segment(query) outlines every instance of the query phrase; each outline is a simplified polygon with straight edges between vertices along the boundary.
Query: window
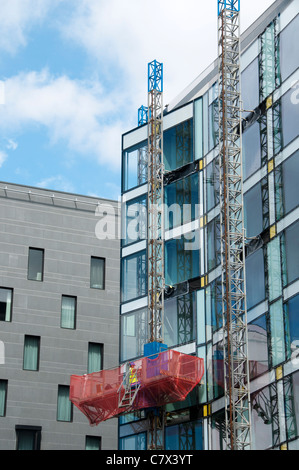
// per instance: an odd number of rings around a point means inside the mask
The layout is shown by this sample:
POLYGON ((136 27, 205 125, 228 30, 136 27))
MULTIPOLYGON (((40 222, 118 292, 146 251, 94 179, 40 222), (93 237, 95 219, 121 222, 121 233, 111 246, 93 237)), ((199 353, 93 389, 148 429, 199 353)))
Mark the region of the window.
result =
MULTIPOLYGON (((272 406, 267 406, 267 412, 265 415, 265 404, 271 404, 274 397, 273 394, 277 393, 277 390, 273 390, 273 386, 270 387, 266 387, 260 390, 252 396, 252 438, 253 448, 257 450, 264 450, 273 446, 273 423, 275 422, 275 418, 272 414, 274 411, 272 406)), ((276 388, 275 382, 273 385, 276 388)))
POLYGON ((102 290, 106 289, 105 288, 105 259, 101 258, 93 257, 91 257, 90 281, 90 287, 102 290))
POLYGON ((248 324, 248 343, 249 365, 249 372, 251 380, 267 371, 268 369, 268 351, 266 317, 267 316, 263 315, 248 324))
POLYGON ((271 339, 271 353, 272 367, 274 367, 281 363, 285 361, 285 340, 284 329, 283 308, 282 299, 280 299, 270 305, 269 310, 270 325, 271 339))
POLYGON ((125 314, 121 316, 121 360, 124 361, 143 355, 143 350, 144 344, 148 342, 148 315, 147 308, 137 310, 131 313, 125 314))
POLYGON ((246 179, 258 170, 261 166, 261 148, 260 129, 260 125, 258 121, 257 121, 245 130, 243 134, 243 138, 242 142, 243 146, 243 174, 244 180, 246 179))
POLYGON ((297 15, 283 30, 280 35, 280 57, 281 73, 282 81, 286 80, 298 67, 299 45, 299 15, 297 15))
POLYGON ((101 450, 101 437, 95 436, 86 436, 86 441, 85 450, 101 450))
MULTIPOLYGON (((245 111, 253 111, 259 104, 259 74, 258 57, 242 72, 241 78, 242 88, 242 93, 243 107, 245 111)), ((246 114, 243 115, 246 116, 246 114)))
POLYGON ((175 126, 165 131, 163 135, 163 151, 164 157, 165 171, 171 171, 183 166, 193 161, 193 119, 190 119, 175 126))
POLYGON ((207 245, 208 271, 213 269, 220 264, 220 248, 221 250, 220 243, 220 220, 219 216, 215 217, 207 226, 207 245))
POLYGON ((147 236, 147 204, 146 197, 145 195, 141 197, 131 200, 126 203, 125 211, 125 222, 123 227, 124 231, 122 239, 123 239, 123 245, 125 245, 139 241, 145 239, 147 236))
POLYGON ((13 290, 11 289, 4 288, 0 288, 0 321, 4 321, 9 322, 11 321, 12 311, 12 304, 13 290))
POLYGON ((142 296, 146 295, 147 283, 146 260, 146 255, 145 250, 134 254, 122 259, 122 302, 129 301, 142 296))
POLYGON ((40 450, 41 438, 41 427, 16 425, 15 430, 16 428, 16 450, 40 450))
POLYGON ((76 297, 64 296, 63 294, 62 298, 61 309, 61 328, 75 329, 76 327, 76 305, 77 301, 76 297))
POLYGON ((298 165, 299 151, 298 151, 290 157, 275 169, 275 185, 276 207, 276 215, 278 220, 298 206, 299 202, 299 187, 298 183, 299 177, 299 167, 298 165))
POLYGON ((120 437, 119 444, 119 449, 122 450, 146 450, 147 446, 147 434, 145 433, 140 433, 138 434, 137 434, 121 438, 120 437))
POLYGON ((173 228, 192 221, 199 215, 197 210, 199 202, 199 181, 198 172, 187 177, 179 179, 179 180, 166 186, 164 190, 165 192, 165 203, 166 207, 165 214, 165 226, 166 230, 173 228))
POLYGON ((284 147, 286 146, 298 136, 299 122, 299 108, 296 98, 294 101, 294 90, 292 87, 288 92, 283 95, 281 99, 281 113, 282 125, 283 143, 284 147))
POLYGON ((267 244, 267 251, 268 273, 268 291, 269 301, 273 301, 282 295, 282 283, 281 266, 280 243, 280 237, 275 237, 272 241, 267 244))
POLYGON ((285 230, 285 251, 286 255, 287 277, 287 282, 290 283, 297 279, 299 276, 299 251, 298 247, 299 233, 299 222, 292 225, 285 230))
POLYGON ((87 368, 88 374, 95 372, 97 372, 103 369, 103 344, 90 342, 88 345, 88 361, 87 368))
MULTIPOLYGON (((287 439, 293 439, 298 436, 299 424, 299 405, 298 407, 299 399, 299 371, 283 378, 284 388, 284 399, 286 423, 287 439)), ((288 450, 298 450, 298 439, 288 443, 288 450)))
POLYGON ((164 339, 169 348, 180 344, 184 344, 191 341, 194 341, 195 337, 195 326, 196 304, 196 297, 194 292, 165 301, 164 324, 164 339))
POLYGON ((263 249, 259 249, 246 258, 245 267, 246 265, 246 280, 247 302, 247 308, 249 309, 256 305, 265 299, 265 281, 264 256, 263 249))
POLYGON ((40 341, 40 337, 36 336, 34 336, 26 335, 24 341, 24 350, 23 365, 23 369, 26 370, 37 371, 39 367, 39 361, 40 341))
POLYGON ((171 450, 175 449, 180 451, 195 450, 204 450, 203 441, 203 421, 201 418, 200 420, 177 424, 175 425, 166 427, 165 432, 165 450, 171 450))
POLYGON ((70 387, 66 385, 58 385, 58 390, 57 411, 57 421, 71 422, 73 418, 73 407, 72 403, 69 399, 69 389, 70 387))
POLYGON ((30 280, 39 281, 43 281, 44 258, 44 250, 42 249, 33 248, 29 248, 28 272, 28 279, 30 280))
POLYGON ((263 231, 263 214, 262 197, 262 193, 261 184, 259 183, 244 194, 244 205, 246 236, 251 237, 258 235, 263 231))
POLYGON ((7 395, 8 381, 6 380, 0 380, 0 417, 4 417, 6 413, 6 407, 7 395))
POLYGON ((179 238, 170 240, 165 243, 165 284, 171 286, 199 276, 199 234, 197 230, 184 235, 179 238))
POLYGON ((147 182, 147 142, 144 141, 128 149, 123 152, 123 171, 122 190, 126 191, 143 184, 147 182))
POLYGON ((284 306, 285 321, 286 327, 285 329, 286 333, 287 357, 287 359, 291 359, 292 355, 296 356, 296 360, 298 361, 298 357, 297 353, 299 346, 299 324, 298 320, 299 304, 299 295, 296 295, 287 301, 284 306))
POLYGON ((207 199, 206 203, 207 205, 206 210, 209 211, 219 203, 219 167, 218 158, 212 161, 206 168, 206 182, 205 180, 207 199))

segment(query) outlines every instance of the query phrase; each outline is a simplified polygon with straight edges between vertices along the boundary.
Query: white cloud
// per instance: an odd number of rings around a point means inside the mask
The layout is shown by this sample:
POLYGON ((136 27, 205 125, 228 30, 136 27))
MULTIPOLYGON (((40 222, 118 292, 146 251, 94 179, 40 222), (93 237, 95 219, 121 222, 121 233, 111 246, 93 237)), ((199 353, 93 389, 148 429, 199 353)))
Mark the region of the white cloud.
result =
POLYGON ((14 136, 18 131, 22 132, 31 126, 41 125, 47 128, 50 142, 53 145, 63 142, 75 154, 80 153, 86 157, 96 159, 101 163, 113 168, 119 168, 120 160, 120 148, 121 134, 124 130, 122 121, 117 116, 120 97, 106 95, 98 82, 72 80, 66 76, 54 77, 46 70, 39 72, 22 73, 5 81, 6 95, 6 103, 0 109, 0 127, 7 133, 14 131, 14 136))
POLYGON ((0 40, 0 48, 12 54, 16 52, 18 48, 27 45, 28 33, 33 26, 43 21, 48 13, 50 8, 53 8, 63 0, 1 0, 0 31, 1 31, 0 40))
POLYGON ((0 169, 7 158, 8 156, 6 152, 0 150, 0 169))
POLYGON ((63 176, 61 175, 57 175, 55 176, 49 177, 42 180, 37 183, 36 186, 40 188, 52 189, 53 190, 68 192, 73 193, 74 191, 74 185, 63 176))

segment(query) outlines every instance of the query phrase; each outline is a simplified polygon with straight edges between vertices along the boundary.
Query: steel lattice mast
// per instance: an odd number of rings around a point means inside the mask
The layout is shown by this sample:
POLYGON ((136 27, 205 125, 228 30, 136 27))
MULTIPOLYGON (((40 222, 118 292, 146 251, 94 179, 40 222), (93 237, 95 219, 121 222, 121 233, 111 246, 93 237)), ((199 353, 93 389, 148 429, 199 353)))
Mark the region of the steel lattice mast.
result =
MULTIPOLYGON (((163 160, 163 65, 155 60, 148 64, 148 233, 147 250, 148 272, 148 303, 150 343, 156 342, 163 343, 164 287, 165 289, 164 272, 164 220, 163 205, 164 201, 163 188, 163 175, 164 171, 163 160)), ((156 408, 149 416, 148 449, 164 449, 164 412, 163 408, 156 408)))
POLYGON ((224 361, 225 415, 225 437, 227 449, 236 450, 242 450, 249 449, 251 444, 251 429, 249 379, 246 299, 245 276, 245 257, 243 203, 242 158, 242 142, 240 52, 240 27, 239 22, 240 0, 218 0, 219 93, 218 99, 219 113, 219 154, 220 176, 220 215, 221 237, 222 293, 224 361))

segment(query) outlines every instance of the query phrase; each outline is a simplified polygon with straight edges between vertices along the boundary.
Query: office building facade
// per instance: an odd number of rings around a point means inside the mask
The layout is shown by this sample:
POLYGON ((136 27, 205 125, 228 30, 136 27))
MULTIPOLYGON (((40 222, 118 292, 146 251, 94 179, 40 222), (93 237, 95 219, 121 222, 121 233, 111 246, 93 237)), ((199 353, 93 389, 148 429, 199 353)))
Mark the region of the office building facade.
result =
MULTIPOLYGON (((298 191, 299 163, 299 86, 298 56, 299 6, 297 0, 278 0, 241 36, 241 84, 243 107, 243 123, 242 136, 244 207, 246 236, 246 278, 251 415, 252 449, 298 449, 299 403, 299 362, 298 358, 299 332, 299 222, 298 191)), ((164 342, 170 348, 204 358, 205 372, 203 381, 184 401, 166 406, 164 441, 166 450, 222 449, 224 445, 224 400, 221 285, 219 183, 217 101, 218 97, 217 80, 218 67, 217 60, 166 108, 163 119, 164 194, 165 216, 165 273, 164 342)), ((147 280, 147 125, 143 124, 124 134, 122 140, 122 225, 120 333, 120 363, 143 356, 143 345, 148 342, 147 280)), ((119 418, 119 449, 146 449, 148 422, 144 411, 119 418)))
POLYGON ((0 328, 0 450, 84 450, 117 449, 117 420, 112 420, 97 427, 90 427, 87 418, 73 406, 69 399, 70 376, 74 374, 82 375, 118 365, 119 319, 119 240, 102 233, 101 222, 104 210, 114 208, 117 223, 118 206, 117 202, 6 183, 0 183, 0 328))

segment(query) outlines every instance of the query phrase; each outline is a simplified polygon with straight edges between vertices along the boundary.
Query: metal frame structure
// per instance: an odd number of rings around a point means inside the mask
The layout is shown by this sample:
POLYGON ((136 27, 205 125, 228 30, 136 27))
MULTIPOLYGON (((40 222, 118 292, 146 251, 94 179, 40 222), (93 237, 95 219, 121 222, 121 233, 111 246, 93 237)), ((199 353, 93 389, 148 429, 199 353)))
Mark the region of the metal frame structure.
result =
MULTIPOLYGON (((163 157, 163 65, 155 60, 148 64, 148 185, 148 231, 147 250, 148 272, 148 303, 150 343, 156 342, 163 343, 164 290, 165 288, 164 269, 164 214, 163 209, 164 197, 163 176, 164 172, 163 157)), ((157 408, 149 413, 148 446, 148 450, 164 449, 164 428, 165 414, 163 408, 157 408)))
POLYGON ((218 0, 219 95, 218 97, 220 187, 220 210, 222 289, 223 332, 224 348, 225 432, 226 448, 232 450, 244 450, 251 447, 251 419, 249 381, 247 315, 246 306, 244 222, 243 205, 242 144, 240 52, 240 27, 239 23, 240 1, 230 0, 218 0))

